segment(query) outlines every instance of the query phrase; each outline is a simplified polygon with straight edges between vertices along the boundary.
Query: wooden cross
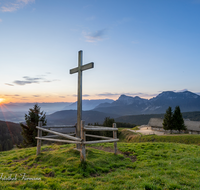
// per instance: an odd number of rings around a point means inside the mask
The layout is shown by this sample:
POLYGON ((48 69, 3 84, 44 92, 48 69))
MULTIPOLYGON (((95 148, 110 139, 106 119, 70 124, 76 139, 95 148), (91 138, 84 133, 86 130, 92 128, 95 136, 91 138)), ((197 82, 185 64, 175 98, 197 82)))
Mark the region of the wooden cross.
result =
MULTIPOLYGON (((77 108, 77 137, 79 137, 80 139, 81 133, 81 128, 82 112, 82 71, 89 69, 94 68, 94 64, 93 62, 83 65, 82 64, 82 50, 78 52, 78 67, 75 68, 70 70, 70 74, 73 74, 78 72, 78 91, 77 108)), ((79 146, 76 147, 79 148, 80 148, 80 144, 79 146)))

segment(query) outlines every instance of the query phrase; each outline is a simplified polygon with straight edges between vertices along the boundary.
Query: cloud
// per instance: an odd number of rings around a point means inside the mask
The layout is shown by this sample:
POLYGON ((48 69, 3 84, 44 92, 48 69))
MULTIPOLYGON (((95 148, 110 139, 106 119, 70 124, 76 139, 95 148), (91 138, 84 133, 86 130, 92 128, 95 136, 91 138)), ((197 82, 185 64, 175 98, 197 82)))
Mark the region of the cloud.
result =
POLYGON ((33 95, 33 97, 40 97, 40 95, 33 95))
POLYGON ((89 33, 83 32, 84 37, 86 40, 86 42, 95 42, 100 41, 104 39, 103 37, 105 36, 105 31, 107 30, 103 29, 101 30, 99 30, 92 33, 89 33))
POLYGON ((21 96, 17 94, 13 95, 6 95, 8 94, 4 95, 4 96, 9 97, 14 97, 21 96))
POLYGON ((105 96, 106 97, 119 96, 123 94, 129 96, 135 97, 136 96, 147 98, 149 98, 157 96, 159 94, 153 94, 143 93, 137 92, 139 93, 109 93, 105 92, 107 93, 97 94, 95 95, 98 96, 105 96))
MULTIPOLYGON (((83 97, 89 97, 91 95, 85 94, 83 95, 81 96, 83 97)), ((77 97, 77 95, 75 94, 71 95, 74 97, 77 97)))
POLYGON ((180 90, 176 90, 173 92, 184 92, 189 90, 187 89, 184 89, 180 90))
POLYGON ((17 10, 22 8, 30 3, 34 3, 36 1, 34 0, 14 0, 16 1, 12 0, 7 0, 9 1, 5 1, 7 2, 5 3, 0 7, 0 11, 3 12, 12 12, 17 11, 17 10))
POLYGON ((36 1, 34 0, 17 0, 18 3, 23 3, 27 4, 30 3, 34 3, 36 1))
POLYGON ((47 80, 43 81, 47 83, 51 82, 53 81, 47 80))
POLYGON ((8 4, 10 5, 2 6, 1 8, 1 12, 11 12, 15 11, 20 8, 18 4, 10 3, 8 4))
POLYGON ((138 92, 140 93, 125 93, 125 95, 132 96, 136 96, 148 98, 154 97, 158 95, 156 92, 156 94, 142 93, 138 92))
POLYGON ((22 77, 26 80, 16 80, 12 83, 19 85, 24 85, 28 84, 39 83, 41 79, 42 80, 44 78, 33 78, 26 76, 22 77))
POLYGON ((13 84, 5 83, 5 85, 11 86, 15 86, 13 84))
MULTIPOLYGON (((50 80, 44 79, 46 78, 38 77, 34 77, 24 76, 23 79, 25 80, 17 80, 13 81, 14 84, 24 86, 22 85, 30 84, 34 84, 45 83, 43 82, 48 83, 46 82, 50 83, 49 82, 59 81, 58 79, 50 80)), ((5 83, 7 85, 14 86, 13 84, 5 83)))
POLYGON ((38 77, 45 77, 47 75, 35 75, 38 77))
POLYGON ((98 96, 113 96, 120 95, 122 94, 116 93, 103 93, 101 94, 95 94, 98 96))
POLYGON ((65 98, 65 96, 58 96, 61 98, 65 98))

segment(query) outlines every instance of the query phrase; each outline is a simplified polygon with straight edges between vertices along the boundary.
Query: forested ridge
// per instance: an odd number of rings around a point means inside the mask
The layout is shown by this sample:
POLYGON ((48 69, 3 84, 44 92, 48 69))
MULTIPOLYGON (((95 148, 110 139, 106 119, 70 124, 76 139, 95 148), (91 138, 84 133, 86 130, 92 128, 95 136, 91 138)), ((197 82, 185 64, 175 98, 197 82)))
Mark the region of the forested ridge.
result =
MULTIPOLYGON (((147 125, 150 119, 153 118, 162 118, 163 120, 164 116, 164 112, 163 114, 151 114, 135 115, 131 115, 123 116, 116 118, 115 119, 116 122, 122 122, 129 123, 137 125, 147 125)), ((182 115, 184 119, 188 119, 192 121, 200 121, 200 112, 198 111, 194 112, 182 112, 182 115)))
POLYGON ((4 151, 12 149, 15 144, 20 144, 22 142, 23 138, 21 135, 21 132, 22 130, 19 124, 14 123, 10 122, 0 121, 0 151, 4 151))

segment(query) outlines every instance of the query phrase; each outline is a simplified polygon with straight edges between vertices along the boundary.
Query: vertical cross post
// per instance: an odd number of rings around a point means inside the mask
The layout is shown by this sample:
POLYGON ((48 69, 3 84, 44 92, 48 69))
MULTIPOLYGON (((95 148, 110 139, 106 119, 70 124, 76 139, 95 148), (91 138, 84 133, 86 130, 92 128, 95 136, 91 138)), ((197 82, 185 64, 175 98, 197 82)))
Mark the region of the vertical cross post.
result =
MULTIPOLYGON (((114 154, 117 154, 117 142, 114 142, 114 154)), ((113 138, 116 139, 117 139, 117 131, 113 131, 113 138)), ((116 123, 113 123, 113 128, 116 128, 116 123)))
MULTIPOLYGON (((78 54, 78 69, 79 67, 78 72, 78 92, 77 107, 77 137, 80 137, 81 133, 81 128, 82 112, 82 73, 81 69, 82 65, 82 51, 79 51, 78 54)), ((77 149, 80 149, 80 144, 77 144, 77 149)))
MULTIPOLYGON (((37 139, 37 150, 36 155, 38 156, 40 154, 41 150, 41 140, 40 139, 37 139)), ((42 131, 39 129, 38 130, 38 138, 40 138, 42 135, 42 131)), ((40 127, 42 127, 42 122, 40 121, 39 120, 38 125, 40 127)))
POLYGON ((81 137, 82 141, 80 154, 80 158, 81 162, 85 162, 86 160, 86 156, 85 143, 84 145, 85 139, 85 133, 84 129, 85 125, 85 121, 82 120, 81 123, 81 137))
MULTIPOLYGON (((78 67, 75 68, 70 70, 70 74, 78 73, 78 88, 77 105, 77 125, 76 136, 80 138, 81 136, 81 128, 82 112, 82 71, 93 68, 94 67, 94 63, 92 62, 85 65, 82 65, 83 54, 82 51, 79 51, 78 54, 78 67)), ((80 149, 80 144, 77 144, 77 149, 80 149)))

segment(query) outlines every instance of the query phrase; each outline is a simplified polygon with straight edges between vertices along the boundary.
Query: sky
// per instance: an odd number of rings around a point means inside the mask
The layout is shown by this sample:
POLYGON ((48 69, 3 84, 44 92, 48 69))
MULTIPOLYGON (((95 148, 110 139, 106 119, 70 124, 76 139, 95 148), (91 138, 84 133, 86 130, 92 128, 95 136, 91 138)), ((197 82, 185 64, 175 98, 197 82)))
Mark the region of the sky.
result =
POLYGON ((0 0, 0 102, 72 102, 76 101, 78 74, 70 74, 69 70, 78 66, 78 51, 83 50, 83 65, 94 61, 94 68, 83 71, 83 99, 101 99, 108 98, 116 100, 122 94, 150 99, 163 91, 181 91, 188 90, 200 94, 200 21, 200 0, 58 0, 0 0))

